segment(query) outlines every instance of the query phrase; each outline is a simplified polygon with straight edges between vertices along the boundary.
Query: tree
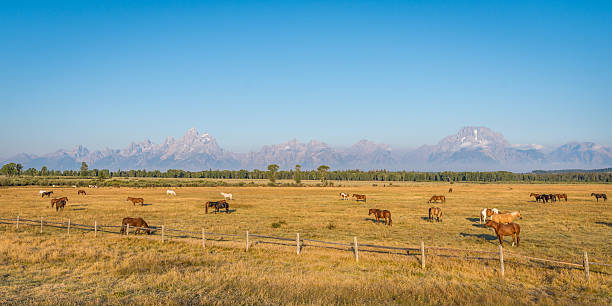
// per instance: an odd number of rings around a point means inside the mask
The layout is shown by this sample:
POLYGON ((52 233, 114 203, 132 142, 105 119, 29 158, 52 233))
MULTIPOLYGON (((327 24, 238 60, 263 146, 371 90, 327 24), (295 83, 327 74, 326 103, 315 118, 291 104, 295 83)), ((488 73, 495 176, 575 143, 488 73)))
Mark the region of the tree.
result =
POLYGON ((17 175, 21 175, 23 170, 23 166, 20 164, 16 164, 15 168, 17 172, 17 175))
POLYGON ((279 170, 279 166, 275 164, 272 164, 268 165, 268 177, 271 183, 275 183, 276 181, 277 171, 279 170))
POLYGON ((82 162, 80 169, 81 171, 81 176, 87 176, 88 166, 86 162, 82 162))
POLYGON ((30 168, 25 171, 24 172, 25 175, 32 176, 36 176, 38 174, 38 170, 37 170, 34 168, 30 168))
POLYGON ((297 185, 301 183, 301 164, 300 166, 299 164, 295 166, 295 170, 294 179, 297 185))
POLYGON ((331 167, 324 165, 322 165, 318 167, 317 170, 319 173, 319 177, 321 181, 324 186, 327 186, 327 172, 330 168, 331 167))
POLYGON ((18 175, 17 164, 13 163, 9 163, 4 165, 0 169, 0 174, 3 174, 7 176, 13 176, 18 175))
POLYGON ((40 171, 40 175, 43 176, 48 176, 49 174, 49 172, 46 166, 43 166, 40 171))

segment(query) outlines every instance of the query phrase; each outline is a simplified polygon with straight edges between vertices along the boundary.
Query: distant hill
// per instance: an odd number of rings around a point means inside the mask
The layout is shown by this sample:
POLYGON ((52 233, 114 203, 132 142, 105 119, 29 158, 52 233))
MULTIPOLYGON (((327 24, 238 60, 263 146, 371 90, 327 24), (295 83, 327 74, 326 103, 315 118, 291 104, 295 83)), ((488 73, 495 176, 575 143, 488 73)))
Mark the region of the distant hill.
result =
POLYGON ((587 170, 583 169, 573 169, 553 170, 536 170, 531 173, 538 174, 544 174, 565 173, 607 173, 612 172, 612 168, 605 168, 603 169, 591 169, 587 170))

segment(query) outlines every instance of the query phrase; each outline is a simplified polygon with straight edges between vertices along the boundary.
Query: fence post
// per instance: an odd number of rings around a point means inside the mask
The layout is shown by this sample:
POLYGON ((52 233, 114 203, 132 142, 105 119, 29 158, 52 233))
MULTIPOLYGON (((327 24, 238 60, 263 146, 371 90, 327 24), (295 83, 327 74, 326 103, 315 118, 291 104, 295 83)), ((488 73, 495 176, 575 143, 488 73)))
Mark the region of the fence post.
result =
POLYGON ((300 235, 301 234, 297 233, 296 240, 297 251, 296 251, 298 255, 299 255, 301 251, 300 242, 300 235))
POLYGON ((17 218, 16 229, 20 228, 19 227, 19 223, 20 217, 18 214, 17 218))
POLYGON ((584 253, 583 263, 585 272, 586 281, 588 282, 590 277, 589 264, 588 255, 586 251, 584 253))
POLYGON ((131 225, 127 224, 126 229, 126 237, 129 237, 129 230, 130 226, 131 225))
POLYGON ((354 236, 354 251, 355 259, 357 262, 359 258, 358 245, 357 238, 358 237, 354 236))
POLYGON ((499 252, 500 268, 500 272, 502 277, 504 277, 505 272, 504 265, 503 252, 503 248, 501 244, 499 246, 499 252))
POLYGON ((424 269, 426 265, 425 258, 425 250, 424 243, 425 242, 421 241, 421 267, 424 269))
POLYGON ((246 251, 248 251, 249 247, 249 233, 250 232, 246 231, 246 251))
POLYGON ((43 229, 43 218, 41 215, 40 221, 41 219, 40 224, 40 232, 42 235, 43 229))
POLYGON ((68 220, 67 233, 68 237, 70 234, 70 228, 71 222, 69 218, 68 220))
POLYGON ((97 236, 97 220, 95 220, 94 223, 94 232, 96 238, 97 236))
POLYGON ((206 246, 205 230, 206 229, 202 228, 202 247, 205 248, 206 246))
POLYGON ((164 228, 165 230, 164 225, 162 225, 162 230, 161 239, 162 243, 164 242, 165 238, 165 233, 164 228))

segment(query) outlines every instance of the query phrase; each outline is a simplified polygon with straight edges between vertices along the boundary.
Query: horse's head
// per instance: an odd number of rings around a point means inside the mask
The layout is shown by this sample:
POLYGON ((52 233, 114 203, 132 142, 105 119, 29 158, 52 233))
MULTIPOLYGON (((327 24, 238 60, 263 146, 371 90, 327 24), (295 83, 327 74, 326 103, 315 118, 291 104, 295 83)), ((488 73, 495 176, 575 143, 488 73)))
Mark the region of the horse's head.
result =
POLYGON ((591 196, 594 196, 595 194, 596 193, 591 193, 591 196))
POLYGON ((370 215, 374 213, 375 213, 376 209, 369 209, 369 211, 368 215, 370 215))
POLYGON ((484 224, 485 229, 486 228, 490 228, 491 227, 495 228, 497 224, 497 222, 490 220, 488 221, 484 224))

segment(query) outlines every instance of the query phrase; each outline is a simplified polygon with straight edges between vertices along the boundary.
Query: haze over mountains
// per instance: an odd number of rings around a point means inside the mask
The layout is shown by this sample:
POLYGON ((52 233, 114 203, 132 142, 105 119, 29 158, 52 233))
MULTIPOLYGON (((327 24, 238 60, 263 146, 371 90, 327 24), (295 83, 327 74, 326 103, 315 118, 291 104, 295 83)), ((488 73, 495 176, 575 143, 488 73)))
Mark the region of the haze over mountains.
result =
POLYGON ((106 149, 98 151, 91 151, 80 145, 71 150, 61 150, 40 156, 21 153, 2 162, 20 162, 26 169, 31 167, 39 169, 43 166, 53 169, 78 169, 83 161, 87 163, 90 169, 141 169, 154 170, 180 169, 193 171, 211 169, 265 169, 269 164, 276 163, 283 169, 293 169, 296 164, 301 164, 303 169, 313 169, 324 164, 334 169, 358 169, 365 170, 376 169, 428 171, 484 171, 503 170, 521 172, 536 170, 575 168, 592 169, 612 166, 612 147, 588 142, 574 142, 565 144, 557 148, 548 149, 538 145, 519 145, 509 143, 501 134, 484 127, 468 127, 461 128, 456 134, 447 136, 435 145, 424 145, 414 150, 394 150, 388 145, 362 140, 347 148, 334 148, 320 141, 312 140, 306 143, 301 143, 294 139, 282 144, 263 146, 258 152, 236 153, 225 150, 218 145, 214 137, 206 133, 201 134, 194 128, 190 129, 179 140, 169 136, 162 144, 156 144, 148 140, 137 143, 133 142, 124 149, 106 149))

